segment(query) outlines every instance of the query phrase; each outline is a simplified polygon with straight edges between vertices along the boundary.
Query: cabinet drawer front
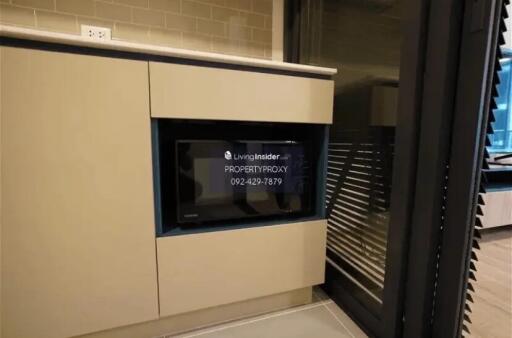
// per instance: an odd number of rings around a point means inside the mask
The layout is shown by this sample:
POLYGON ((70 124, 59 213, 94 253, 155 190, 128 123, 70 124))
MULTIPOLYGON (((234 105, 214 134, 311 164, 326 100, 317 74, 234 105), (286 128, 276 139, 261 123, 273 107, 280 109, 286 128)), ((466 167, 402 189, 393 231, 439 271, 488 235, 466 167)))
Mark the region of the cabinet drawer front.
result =
POLYGON ((160 310, 161 317, 274 294, 319 284, 324 282, 325 256, 326 220, 315 221, 196 234, 157 238, 157 247, 159 278, 160 310))
POLYGON ((150 62, 151 104, 151 113, 153 117, 168 118, 252 121, 313 123, 328 124, 332 123, 333 96, 334 85, 333 81, 329 80, 270 74, 263 73, 196 66, 150 62))

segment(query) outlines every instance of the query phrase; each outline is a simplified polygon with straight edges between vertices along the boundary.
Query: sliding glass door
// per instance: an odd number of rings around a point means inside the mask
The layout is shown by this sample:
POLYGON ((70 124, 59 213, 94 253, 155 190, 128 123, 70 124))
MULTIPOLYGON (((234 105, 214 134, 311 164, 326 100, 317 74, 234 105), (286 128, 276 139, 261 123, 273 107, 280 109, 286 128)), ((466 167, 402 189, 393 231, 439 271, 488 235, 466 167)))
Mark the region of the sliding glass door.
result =
MULTIPOLYGON (((289 1, 288 18, 289 61, 338 68, 335 78, 334 121, 330 131, 327 180, 327 213, 328 221, 326 283, 324 287, 331 297, 343 307, 369 334, 382 337, 395 337, 400 333, 403 310, 403 282, 407 249, 406 239, 412 206, 415 172, 418 113, 414 108, 416 75, 410 72, 402 79, 401 71, 416 68, 417 50, 414 41, 420 39, 419 33, 408 41, 404 41, 404 13, 421 13, 416 7, 421 1, 385 0, 330 0, 316 1, 289 1), (413 51, 404 56, 403 50, 413 51)), ((420 26, 420 18, 412 18, 413 22, 420 26)))

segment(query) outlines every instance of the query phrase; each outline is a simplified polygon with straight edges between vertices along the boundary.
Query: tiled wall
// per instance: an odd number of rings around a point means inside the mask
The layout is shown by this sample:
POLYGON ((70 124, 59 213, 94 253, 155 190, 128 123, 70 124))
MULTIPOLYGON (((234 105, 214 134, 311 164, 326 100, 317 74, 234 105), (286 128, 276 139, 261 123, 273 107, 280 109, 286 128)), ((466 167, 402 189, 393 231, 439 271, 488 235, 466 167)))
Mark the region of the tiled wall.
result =
POLYGON ((271 58, 272 48, 272 0, 0 0, 0 23, 66 33, 80 34, 80 25, 85 24, 112 28, 112 38, 129 41, 163 45, 174 47, 262 58, 271 58))

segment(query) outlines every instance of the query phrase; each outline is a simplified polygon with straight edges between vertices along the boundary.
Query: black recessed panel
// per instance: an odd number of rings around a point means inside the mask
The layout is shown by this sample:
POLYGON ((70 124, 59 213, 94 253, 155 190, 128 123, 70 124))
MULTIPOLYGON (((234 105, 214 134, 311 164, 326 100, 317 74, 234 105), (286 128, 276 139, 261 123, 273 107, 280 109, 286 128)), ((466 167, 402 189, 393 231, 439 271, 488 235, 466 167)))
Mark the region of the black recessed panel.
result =
POLYGON ((216 230, 244 226, 266 225, 276 222, 319 217, 323 216, 323 184, 325 164, 325 149, 326 125, 240 122, 155 119, 153 123, 153 136, 155 175, 155 194, 158 235, 216 230))

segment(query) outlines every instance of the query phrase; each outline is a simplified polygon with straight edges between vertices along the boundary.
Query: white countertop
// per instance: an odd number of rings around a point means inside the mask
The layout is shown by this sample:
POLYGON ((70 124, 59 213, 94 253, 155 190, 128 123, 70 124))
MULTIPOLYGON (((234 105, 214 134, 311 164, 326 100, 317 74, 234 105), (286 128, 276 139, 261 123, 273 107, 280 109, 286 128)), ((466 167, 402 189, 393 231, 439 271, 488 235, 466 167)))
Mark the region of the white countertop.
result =
POLYGON ((0 36, 64 44, 76 46, 90 47, 111 50, 131 52, 173 57, 186 59, 256 67, 322 75, 327 76, 331 76, 337 73, 337 69, 320 67, 290 63, 246 57, 228 55, 209 52, 205 52, 139 43, 117 40, 101 41, 77 35, 64 33, 51 32, 27 28, 4 25, 0 25, 0 36))

